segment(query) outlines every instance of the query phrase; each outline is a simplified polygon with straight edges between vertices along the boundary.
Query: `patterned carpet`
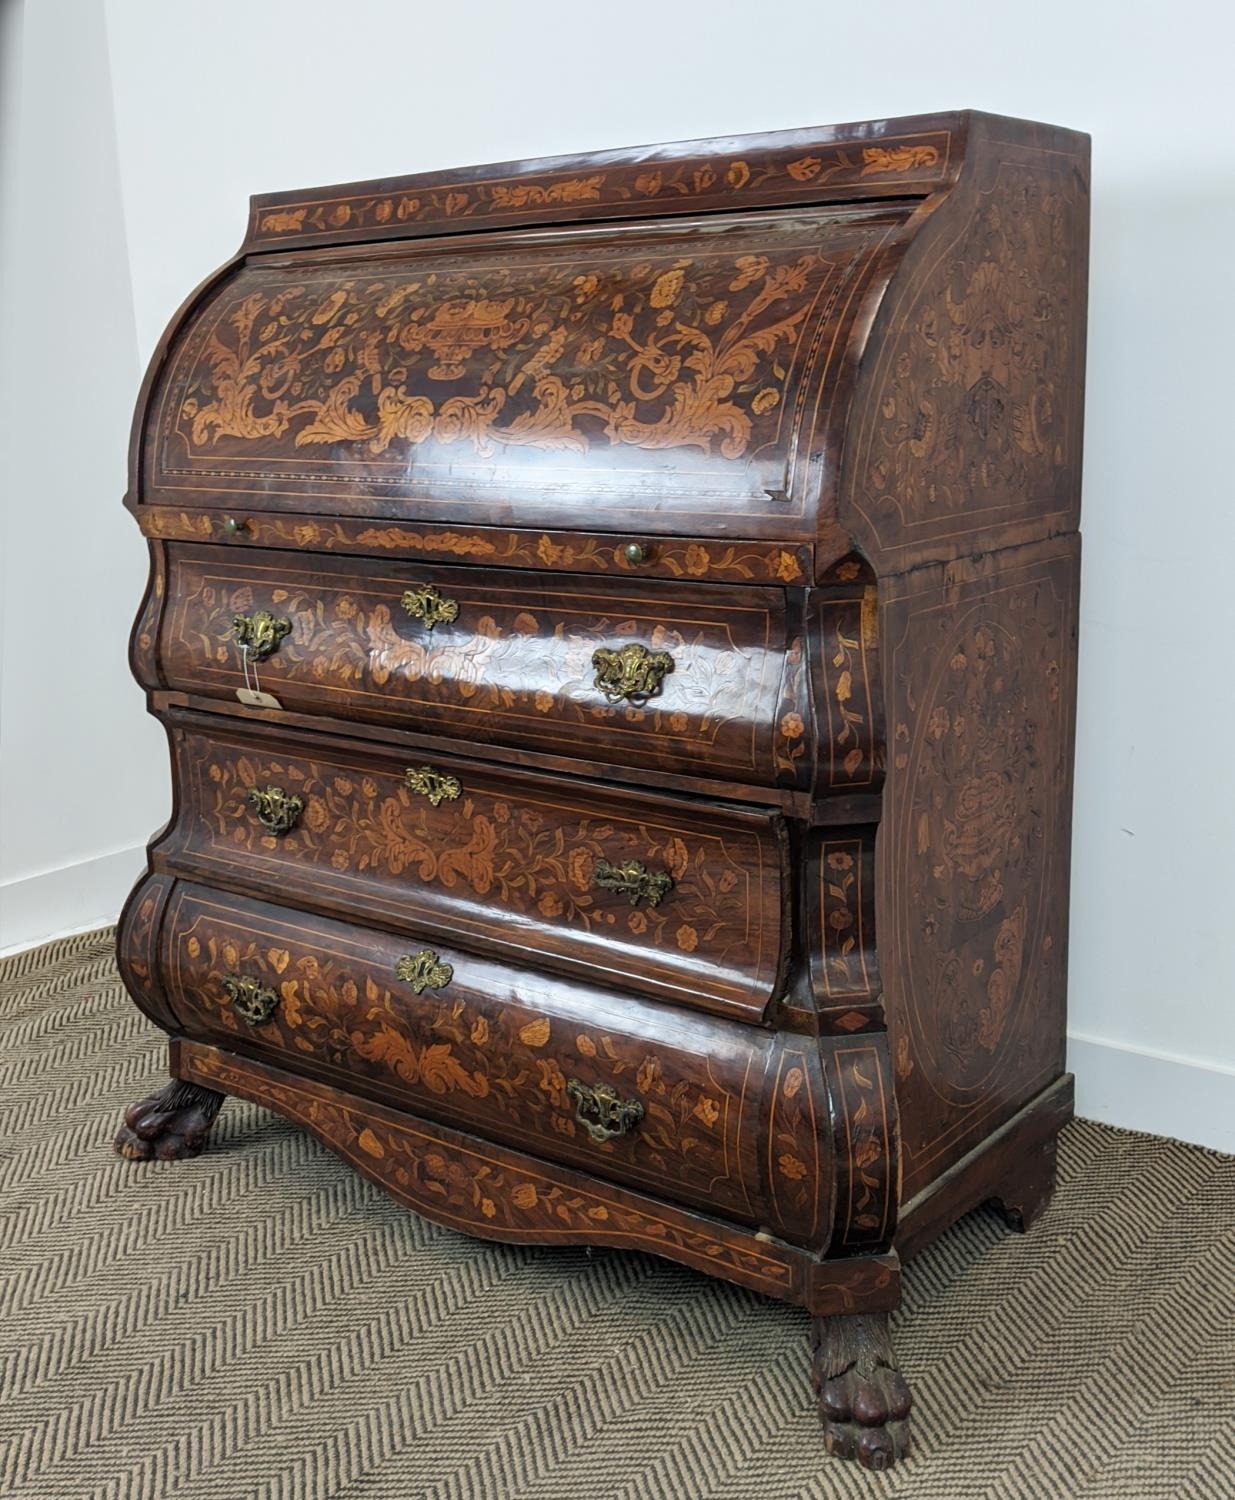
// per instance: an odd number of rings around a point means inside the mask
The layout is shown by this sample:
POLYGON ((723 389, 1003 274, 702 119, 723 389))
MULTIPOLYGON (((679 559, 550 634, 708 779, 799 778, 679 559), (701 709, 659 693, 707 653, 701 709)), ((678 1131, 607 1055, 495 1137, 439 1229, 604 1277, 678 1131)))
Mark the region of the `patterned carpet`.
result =
POLYGON ((651 1258, 618 1253, 508 1248, 467 1240, 409 1216, 280 1119, 236 1100, 226 1105, 209 1152, 195 1162, 137 1166, 114 1157, 109 1144, 122 1107, 164 1074, 162 1040, 123 997, 104 930, 0 962, 0 1495, 11 1500, 576 1500, 805 1500, 809 1497, 1080 1500, 1235 1497, 1235 1158, 1083 1123, 1066 1135, 1060 1192, 1048 1217, 1027 1237, 1008 1234, 989 1211, 974 1214, 911 1265, 896 1342, 917 1399, 915 1457, 879 1477, 825 1459, 810 1404, 805 1316, 651 1258))

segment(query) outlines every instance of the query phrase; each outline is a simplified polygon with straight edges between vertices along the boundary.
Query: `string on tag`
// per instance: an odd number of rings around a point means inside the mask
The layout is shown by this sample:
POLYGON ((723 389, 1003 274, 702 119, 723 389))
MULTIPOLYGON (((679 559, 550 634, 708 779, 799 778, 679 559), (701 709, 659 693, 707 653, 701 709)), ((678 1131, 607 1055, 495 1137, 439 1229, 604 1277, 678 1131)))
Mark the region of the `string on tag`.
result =
POLYGON ((235 690, 239 701, 249 708, 258 708, 274 710, 280 709, 282 705, 276 696, 263 691, 261 687, 258 663, 260 658, 247 641, 240 641, 239 645, 244 683, 244 687, 235 690))
POLYGON ((257 657, 251 655, 250 648, 248 642, 242 642, 240 646, 242 657, 242 665, 246 690, 256 695, 261 694, 257 657))

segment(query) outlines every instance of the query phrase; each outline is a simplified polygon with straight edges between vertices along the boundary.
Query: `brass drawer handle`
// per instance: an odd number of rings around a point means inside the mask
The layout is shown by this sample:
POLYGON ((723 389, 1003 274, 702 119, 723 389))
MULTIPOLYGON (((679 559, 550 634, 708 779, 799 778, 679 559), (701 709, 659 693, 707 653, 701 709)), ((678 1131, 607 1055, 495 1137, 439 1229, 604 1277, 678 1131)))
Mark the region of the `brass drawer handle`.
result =
POLYGON ((567 1096, 576 1104, 575 1118, 584 1128, 592 1140, 599 1143, 625 1135, 632 1131, 644 1117, 644 1105, 636 1099, 625 1099, 609 1084, 589 1085, 571 1077, 566 1083, 567 1096))
POLYGON ((260 1025, 269 1020, 278 1003, 278 995, 276 991, 264 985, 257 979, 233 974, 225 974, 222 978, 222 986, 228 998, 244 1021, 252 1026, 260 1025))
POLYGON ((664 676, 674 669, 673 657, 667 652, 652 651, 638 643, 629 643, 616 650, 601 647, 593 653, 592 664, 596 670, 595 686, 611 704, 625 699, 639 704, 660 693, 664 676))
POLYGON ((300 796, 287 793, 282 787, 268 786, 264 790, 254 786, 247 791, 247 799, 250 809, 258 822, 273 835, 284 836, 295 828, 304 810, 304 801, 300 796))
POLYGON ((416 794, 426 797, 434 808, 438 807, 443 800, 453 801, 458 799, 461 794, 461 784, 456 777, 438 772, 428 765, 417 768, 408 768, 405 773, 405 785, 416 794))
POLYGON ((442 596, 432 584, 423 584, 414 589, 405 591, 401 600, 402 607, 410 616, 421 621, 431 630, 439 623, 450 623, 458 619, 459 605, 456 600, 442 596))
POLYGON ((422 993, 426 988, 439 990, 447 986, 453 977, 453 966, 440 960, 437 954, 431 950, 425 949, 399 958, 394 968, 397 978, 409 984, 416 995, 422 993))
POLYGON ((627 895, 632 907, 638 907, 641 901, 645 901, 651 906, 657 906, 674 887, 673 877, 666 871, 652 873, 640 862, 632 860, 616 866, 601 858, 594 867, 593 883, 601 889, 627 895))
POLYGON ((247 648, 248 654, 253 660, 263 661, 275 652, 285 637, 290 634, 292 627, 291 619, 275 616, 264 609, 250 615, 236 614, 233 619, 233 627, 236 639, 241 646, 247 648))

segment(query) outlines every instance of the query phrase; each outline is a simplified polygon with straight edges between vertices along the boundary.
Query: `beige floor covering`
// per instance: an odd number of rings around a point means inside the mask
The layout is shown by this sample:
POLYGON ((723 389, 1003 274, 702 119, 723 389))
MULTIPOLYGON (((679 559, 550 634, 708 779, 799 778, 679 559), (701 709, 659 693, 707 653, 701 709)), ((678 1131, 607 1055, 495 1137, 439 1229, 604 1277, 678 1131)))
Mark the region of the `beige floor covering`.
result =
POLYGON ((1235 1158, 1081 1122, 1067 1132, 1056 1204, 1030 1236, 1009 1235, 989 1211, 973 1214, 909 1267, 896 1342, 917 1399, 915 1457, 879 1477, 825 1459, 809 1398, 806 1319, 800 1313, 650 1258, 618 1253, 509 1248, 465 1239, 410 1216, 277 1116, 231 1100, 206 1155, 192 1163, 129 1165, 109 1150, 119 1110, 163 1072, 162 1038, 123 997, 106 930, 62 941, 0 964, 0 1497, 48 1500, 544 1500, 773 1500, 868 1496, 928 1500, 1235 1497, 1235 1158))

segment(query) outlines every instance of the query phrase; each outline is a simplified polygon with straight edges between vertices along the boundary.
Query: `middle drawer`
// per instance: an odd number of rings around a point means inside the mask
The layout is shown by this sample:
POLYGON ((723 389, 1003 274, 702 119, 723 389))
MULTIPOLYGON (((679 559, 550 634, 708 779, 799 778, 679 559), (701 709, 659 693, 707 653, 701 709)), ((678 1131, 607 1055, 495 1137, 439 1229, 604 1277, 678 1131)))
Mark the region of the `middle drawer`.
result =
POLYGON ((789 907, 783 818, 772 810, 687 800, 637 789, 548 777, 457 757, 421 758, 414 753, 247 724, 235 729, 210 716, 181 711, 168 717, 178 791, 177 816, 157 850, 160 865, 170 870, 302 900, 364 920, 407 923, 526 964, 529 950, 566 972, 582 972, 607 984, 757 1023, 778 990, 785 961, 789 907))

